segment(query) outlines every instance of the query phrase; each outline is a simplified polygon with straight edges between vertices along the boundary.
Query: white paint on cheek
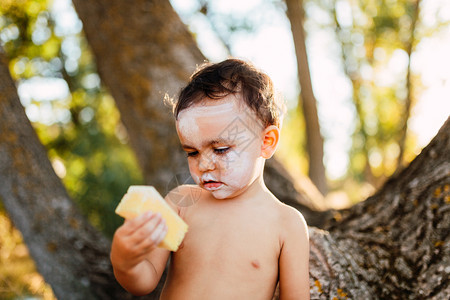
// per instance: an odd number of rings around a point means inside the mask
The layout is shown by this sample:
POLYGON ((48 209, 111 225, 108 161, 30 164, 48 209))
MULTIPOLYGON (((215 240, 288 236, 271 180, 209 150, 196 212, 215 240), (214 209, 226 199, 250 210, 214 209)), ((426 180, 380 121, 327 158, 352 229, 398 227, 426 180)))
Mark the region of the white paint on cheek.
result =
POLYGON ((198 184, 200 183, 200 179, 199 178, 196 174, 191 172, 191 175, 195 183, 198 184))
POLYGON ((252 159, 248 153, 243 152, 238 155, 234 155, 233 159, 236 161, 230 161, 227 165, 227 162, 223 162, 223 171, 221 175, 223 181, 229 186, 233 188, 239 189, 245 187, 249 182, 253 174, 254 168, 252 159))

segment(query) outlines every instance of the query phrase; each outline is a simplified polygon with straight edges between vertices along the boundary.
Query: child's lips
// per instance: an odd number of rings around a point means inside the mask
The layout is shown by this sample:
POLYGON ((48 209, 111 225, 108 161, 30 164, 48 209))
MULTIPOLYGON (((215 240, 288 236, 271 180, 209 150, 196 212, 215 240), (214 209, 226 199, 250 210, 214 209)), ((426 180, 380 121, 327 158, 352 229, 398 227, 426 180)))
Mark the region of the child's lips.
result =
POLYGON ((216 190, 220 188, 223 184, 222 182, 214 181, 208 181, 203 183, 203 187, 207 190, 216 190))

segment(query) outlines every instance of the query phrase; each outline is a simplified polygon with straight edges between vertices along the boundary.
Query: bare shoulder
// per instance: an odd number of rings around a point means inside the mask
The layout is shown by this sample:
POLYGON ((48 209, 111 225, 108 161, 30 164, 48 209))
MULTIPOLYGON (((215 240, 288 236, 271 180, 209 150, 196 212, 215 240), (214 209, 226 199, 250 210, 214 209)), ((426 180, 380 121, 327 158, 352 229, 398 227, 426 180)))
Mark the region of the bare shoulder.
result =
POLYGON ((291 236, 295 236, 301 239, 309 239, 308 233, 308 229, 307 224, 302 214, 296 209, 290 206, 280 202, 278 206, 280 221, 280 223, 283 240, 291 236))

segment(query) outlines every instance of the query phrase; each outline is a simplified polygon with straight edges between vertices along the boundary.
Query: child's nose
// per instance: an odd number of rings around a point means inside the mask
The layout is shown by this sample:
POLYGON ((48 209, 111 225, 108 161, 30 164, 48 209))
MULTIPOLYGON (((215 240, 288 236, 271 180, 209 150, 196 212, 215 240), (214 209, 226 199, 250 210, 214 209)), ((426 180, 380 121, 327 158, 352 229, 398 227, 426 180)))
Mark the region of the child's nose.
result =
POLYGON ((199 164, 199 170, 202 172, 213 170, 215 166, 213 155, 208 155, 208 153, 204 154, 206 155, 202 155, 199 164))

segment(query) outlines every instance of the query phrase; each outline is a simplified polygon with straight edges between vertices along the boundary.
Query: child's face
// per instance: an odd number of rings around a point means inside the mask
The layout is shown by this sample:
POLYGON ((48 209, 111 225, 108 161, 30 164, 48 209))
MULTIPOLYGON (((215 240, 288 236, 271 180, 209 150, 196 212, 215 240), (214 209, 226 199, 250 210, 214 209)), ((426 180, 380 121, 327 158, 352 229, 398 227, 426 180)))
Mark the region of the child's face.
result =
POLYGON ((245 191, 255 180, 262 173, 264 160, 261 156, 262 134, 262 128, 254 113, 244 104, 239 104, 239 94, 226 96, 222 99, 203 101, 184 110, 179 113, 177 123, 177 131, 184 150, 187 154, 190 172, 195 182, 204 189, 210 191, 215 198, 222 199, 234 197, 245 191))

